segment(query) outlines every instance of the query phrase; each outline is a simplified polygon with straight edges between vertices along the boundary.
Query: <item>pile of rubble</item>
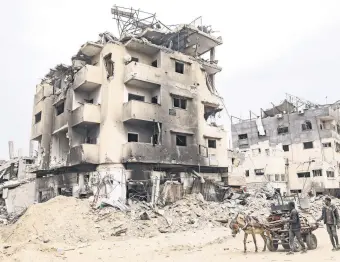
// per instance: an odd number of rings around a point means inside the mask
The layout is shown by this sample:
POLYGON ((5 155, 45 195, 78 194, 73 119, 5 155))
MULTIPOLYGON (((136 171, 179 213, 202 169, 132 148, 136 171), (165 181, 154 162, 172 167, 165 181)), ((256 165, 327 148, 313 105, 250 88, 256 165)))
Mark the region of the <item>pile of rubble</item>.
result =
MULTIPOLYGON (((327 196, 320 195, 322 196, 312 197, 310 200, 310 212, 315 218, 319 218, 321 216, 322 208, 324 205, 324 201, 326 197, 327 196)), ((340 199, 332 197, 331 196, 332 201, 332 205, 333 203, 337 208, 340 213, 340 199)))
POLYGON ((127 211, 119 211, 115 208, 111 206, 102 206, 97 209, 92 209, 90 206, 91 202, 87 199, 82 200, 71 197, 58 196, 44 203, 36 204, 29 207, 24 215, 19 219, 17 223, 8 227, 2 232, 2 236, 8 243, 26 241, 32 239, 36 239, 46 242, 66 243, 71 245, 85 243, 96 240, 120 236, 152 237, 158 234, 203 229, 201 228, 226 226, 228 221, 238 213, 248 210, 256 211, 267 207, 265 200, 260 198, 254 199, 243 194, 235 194, 223 202, 215 202, 205 201, 201 193, 187 195, 182 199, 172 204, 159 207, 152 207, 151 203, 134 201, 130 203, 127 211))

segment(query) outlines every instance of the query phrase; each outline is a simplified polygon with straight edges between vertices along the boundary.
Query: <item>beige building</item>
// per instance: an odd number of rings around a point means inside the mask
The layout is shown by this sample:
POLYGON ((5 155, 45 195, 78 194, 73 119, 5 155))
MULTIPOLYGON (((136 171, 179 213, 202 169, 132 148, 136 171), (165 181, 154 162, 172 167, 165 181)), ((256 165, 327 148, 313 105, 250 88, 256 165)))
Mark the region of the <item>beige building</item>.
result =
MULTIPOLYGON (((48 176, 52 174, 69 174, 73 179, 76 175, 81 191, 85 182, 99 183, 98 178, 109 177, 105 191, 110 191, 110 198, 125 198, 125 181, 129 178, 136 180, 149 179, 152 172, 158 171, 164 174, 178 174, 194 170, 212 175, 226 176, 229 160, 225 157, 228 146, 227 132, 223 127, 216 124, 215 117, 222 109, 223 101, 216 91, 214 77, 221 70, 215 59, 215 48, 222 44, 222 40, 213 36, 207 29, 193 25, 181 25, 172 31, 156 22, 143 28, 136 28, 134 33, 122 31, 119 40, 108 33, 101 34, 99 42, 86 42, 72 59, 72 66, 60 65, 53 69, 36 88, 32 121, 32 152, 36 152, 39 164, 36 170, 38 177, 48 176), (202 55, 208 55, 208 59, 204 60, 202 55), (95 173, 95 179, 90 178, 95 173)), ((124 15, 118 8, 113 8, 111 12, 122 20, 124 15)), ((54 186, 56 191, 66 186, 63 179, 54 186)), ((40 197, 45 193, 40 191, 40 197)))
POLYGON ((274 187, 284 191, 303 193, 323 193, 338 194, 339 188, 340 158, 340 133, 339 104, 319 105, 288 95, 283 103, 268 110, 262 110, 262 115, 249 120, 242 120, 232 125, 233 147, 245 154, 245 160, 240 166, 243 171, 248 183, 252 183, 256 181, 271 181, 274 187))

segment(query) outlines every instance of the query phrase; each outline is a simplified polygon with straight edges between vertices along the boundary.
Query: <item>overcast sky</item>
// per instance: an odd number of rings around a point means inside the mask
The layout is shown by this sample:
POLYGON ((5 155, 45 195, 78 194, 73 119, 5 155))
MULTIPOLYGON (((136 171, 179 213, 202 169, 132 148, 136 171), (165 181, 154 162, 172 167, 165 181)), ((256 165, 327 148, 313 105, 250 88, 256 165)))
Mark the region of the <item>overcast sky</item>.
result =
POLYGON ((328 95, 328 102, 340 99, 339 79, 340 71, 340 1, 322 0, 318 1, 306 0, 279 1, 275 0, 239 0, 209 1, 185 0, 160 1, 122 0, 118 1, 102 0, 60 0, 56 1, 46 0, 11 0, 2 5, 0 12, 1 36, 0 47, 2 55, 0 79, 2 87, 0 154, 0 159, 8 158, 8 140, 14 140, 16 149, 23 148, 23 153, 28 154, 29 141, 33 101, 35 86, 48 71, 58 63, 70 63, 70 59, 87 40, 97 40, 98 34, 103 31, 116 32, 116 23, 112 19, 110 8, 115 4, 128 7, 133 7, 157 14, 159 20, 166 24, 188 23, 199 16, 203 16, 203 23, 212 25, 214 29, 219 31, 225 43, 218 48, 216 56, 224 70, 217 76, 218 91, 223 95, 229 112, 236 116, 248 117, 250 109, 259 114, 259 108, 270 108, 270 102, 278 103, 285 98, 285 92, 290 93, 318 103, 325 103, 328 95))

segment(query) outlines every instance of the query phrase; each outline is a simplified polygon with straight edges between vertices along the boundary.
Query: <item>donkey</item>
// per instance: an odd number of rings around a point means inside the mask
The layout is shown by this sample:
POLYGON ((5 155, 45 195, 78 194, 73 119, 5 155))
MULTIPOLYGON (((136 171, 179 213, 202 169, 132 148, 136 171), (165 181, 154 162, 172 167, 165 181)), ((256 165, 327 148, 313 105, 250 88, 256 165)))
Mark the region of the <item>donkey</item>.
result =
POLYGON ((258 252, 258 250, 256 238, 255 234, 260 234, 264 241, 264 247, 262 251, 266 251, 267 240, 266 237, 267 237, 271 240, 272 238, 267 226, 262 223, 260 223, 259 219, 253 216, 243 215, 245 214, 238 213, 236 217, 231 221, 229 226, 232 231, 232 236, 235 237, 239 232, 240 234, 240 227, 244 232, 244 253, 248 252, 247 251, 246 243, 248 235, 250 234, 252 235, 255 246, 255 252, 258 252))

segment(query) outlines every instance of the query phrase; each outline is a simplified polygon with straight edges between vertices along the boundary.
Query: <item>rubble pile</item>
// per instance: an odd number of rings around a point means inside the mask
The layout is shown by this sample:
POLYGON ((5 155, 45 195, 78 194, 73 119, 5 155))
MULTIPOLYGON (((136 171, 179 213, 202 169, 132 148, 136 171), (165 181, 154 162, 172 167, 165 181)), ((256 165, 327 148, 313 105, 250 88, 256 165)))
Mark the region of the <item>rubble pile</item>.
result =
MULTIPOLYGON (((324 205, 324 201, 326 197, 326 196, 321 195, 323 196, 320 196, 314 197, 310 199, 310 212, 315 218, 319 218, 321 216, 322 208, 324 205)), ((332 204, 336 206, 340 213, 340 199, 332 197, 331 196, 332 202, 332 204)))

